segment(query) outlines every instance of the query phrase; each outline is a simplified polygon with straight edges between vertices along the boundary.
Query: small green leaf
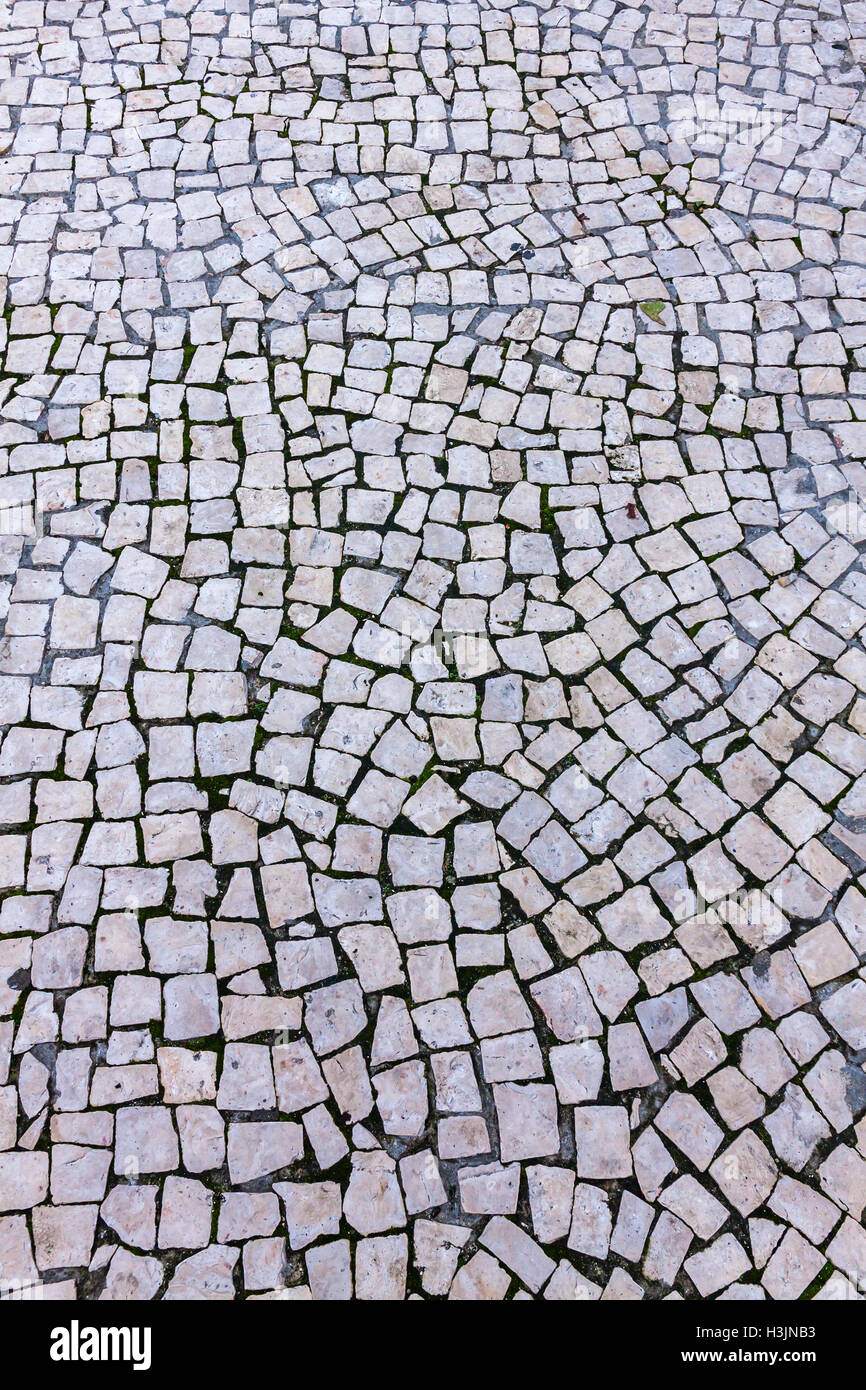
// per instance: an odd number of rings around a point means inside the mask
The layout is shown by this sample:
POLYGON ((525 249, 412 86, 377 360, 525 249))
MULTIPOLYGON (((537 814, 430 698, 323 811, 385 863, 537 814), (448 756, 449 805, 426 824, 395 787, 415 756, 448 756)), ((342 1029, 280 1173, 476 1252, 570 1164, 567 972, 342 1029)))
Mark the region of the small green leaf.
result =
POLYGON ((642 303, 641 307, 646 316, 656 322, 661 322, 662 314, 666 303, 662 301, 653 300, 642 303))

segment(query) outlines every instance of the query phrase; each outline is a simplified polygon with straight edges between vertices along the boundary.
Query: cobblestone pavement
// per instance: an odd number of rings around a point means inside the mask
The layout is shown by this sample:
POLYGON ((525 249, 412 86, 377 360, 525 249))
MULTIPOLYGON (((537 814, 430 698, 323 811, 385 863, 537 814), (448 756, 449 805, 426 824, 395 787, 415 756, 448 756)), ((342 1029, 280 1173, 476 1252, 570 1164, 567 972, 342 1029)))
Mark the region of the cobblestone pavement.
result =
POLYGON ((250 5, 249 0, 16 0, 0 22, 0 598, 4 628, 0 651, 0 1282, 52 1298, 818 1299, 859 1296, 866 1275, 866 651, 866 305, 866 4, 709 0, 250 5))

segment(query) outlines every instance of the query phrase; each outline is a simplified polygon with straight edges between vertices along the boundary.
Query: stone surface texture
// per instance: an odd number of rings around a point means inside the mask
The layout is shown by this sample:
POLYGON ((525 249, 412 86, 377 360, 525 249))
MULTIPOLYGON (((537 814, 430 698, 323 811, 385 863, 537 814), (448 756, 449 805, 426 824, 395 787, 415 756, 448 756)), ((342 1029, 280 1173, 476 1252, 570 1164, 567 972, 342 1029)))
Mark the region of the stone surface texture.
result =
POLYGON ((243 0, 13 0, 0 17, 0 1296, 69 1299, 561 1300, 861 1298, 866 1284, 866 57, 863 0, 483 0, 345 4, 243 0))

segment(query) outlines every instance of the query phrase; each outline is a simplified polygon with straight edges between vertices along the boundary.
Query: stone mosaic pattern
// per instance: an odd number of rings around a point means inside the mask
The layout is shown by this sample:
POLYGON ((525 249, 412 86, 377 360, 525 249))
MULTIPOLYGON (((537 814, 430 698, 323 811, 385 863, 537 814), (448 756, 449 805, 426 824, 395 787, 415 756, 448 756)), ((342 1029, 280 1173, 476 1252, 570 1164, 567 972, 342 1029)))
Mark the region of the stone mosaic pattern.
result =
POLYGON ((866 4, 701 0, 359 4, 16 0, 0 20, 0 556, 3 633, 0 643, 0 1283, 57 1299, 790 1299, 856 1296, 866 1271, 866 1077, 866 573, 866 306, 866 4))

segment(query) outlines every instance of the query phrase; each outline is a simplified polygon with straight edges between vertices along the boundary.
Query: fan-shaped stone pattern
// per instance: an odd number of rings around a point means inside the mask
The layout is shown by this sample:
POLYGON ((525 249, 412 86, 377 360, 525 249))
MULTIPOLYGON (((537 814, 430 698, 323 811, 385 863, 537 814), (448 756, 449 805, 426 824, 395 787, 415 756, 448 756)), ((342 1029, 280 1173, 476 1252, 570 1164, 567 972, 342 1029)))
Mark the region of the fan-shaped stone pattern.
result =
POLYGON ((524 3, 86 5, 23 0, 9 6, 0 55, 0 499, 3 638, 0 642, 0 1278, 7 1293, 38 1283, 55 1298, 794 1299, 851 1295, 866 1263, 866 979, 866 654, 864 349, 866 240, 862 18, 856 5, 524 3))

